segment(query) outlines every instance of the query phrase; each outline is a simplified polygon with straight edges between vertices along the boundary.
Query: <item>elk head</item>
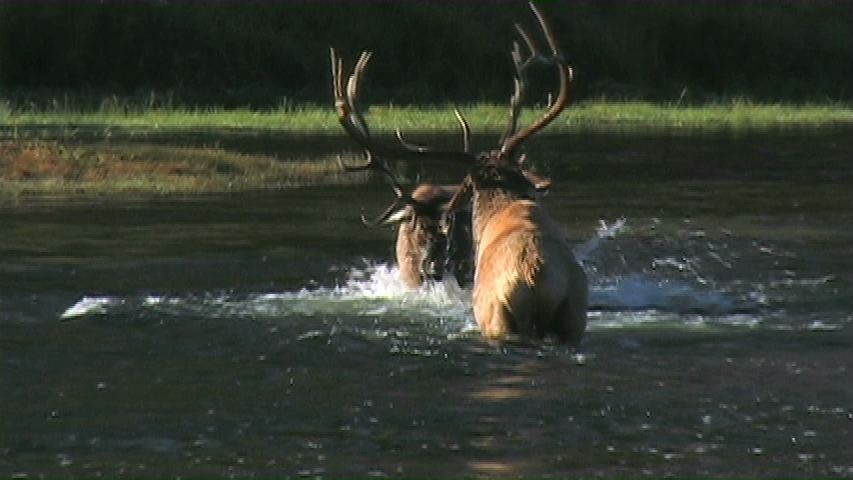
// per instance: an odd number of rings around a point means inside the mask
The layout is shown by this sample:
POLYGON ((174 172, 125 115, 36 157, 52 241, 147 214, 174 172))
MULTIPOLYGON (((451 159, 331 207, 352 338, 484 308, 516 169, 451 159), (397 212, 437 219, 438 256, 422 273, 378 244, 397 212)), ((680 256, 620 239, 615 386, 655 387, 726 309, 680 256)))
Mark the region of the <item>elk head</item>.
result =
POLYGON ((515 29, 526 46, 527 54, 523 54, 521 45, 517 41, 513 43, 511 57, 515 72, 513 93, 510 98, 510 114, 508 123, 501 137, 498 148, 480 153, 470 161, 473 165, 464 179, 456 196, 451 202, 449 211, 466 203, 471 195, 502 195, 514 198, 536 198, 550 187, 550 179, 538 176, 524 167, 526 155, 520 152, 523 142, 548 125, 562 112, 569 100, 569 89, 572 79, 572 69, 567 64, 541 11, 531 1, 530 6, 548 43, 550 53, 542 54, 529 34, 516 22, 515 29), (559 93, 546 112, 534 122, 519 131, 518 120, 523 104, 527 83, 527 72, 533 65, 550 65, 555 67, 559 78, 559 93))
MULTIPOLYGON (((395 251, 401 279, 408 288, 417 288, 426 280, 441 280, 445 272, 452 273, 460 285, 469 284, 473 277, 473 253, 470 224, 470 209, 457 207, 453 212, 447 213, 447 205, 459 189, 454 185, 438 185, 423 183, 408 192, 399 182, 391 169, 379 155, 417 152, 419 147, 406 143, 398 133, 401 147, 397 149, 388 148, 373 140, 363 116, 356 106, 359 82, 370 57, 370 51, 362 53, 346 83, 344 79, 342 62, 331 48, 332 78, 337 116, 345 131, 363 148, 366 162, 360 165, 348 165, 338 156, 339 162, 345 171, 375 170, 386 176, 396 199, 375 219, 369 220, 362 214, 362 221, 366 226, 397 225, 397 235, 395 251), (454 225, 452 229, 441 229, 442 218, 454 225)), ((467 149, 470 130, 461 115, 457 114, 464 135, 467 149)))
POLYGON ((462 207, 449 215, 446 210, 448 203, 459 188, 455 185, 440 185, 421 183, 408 194, 392 203, 387 210, 373 221, 362 216, 362 221, 366 226, 396 225, 397 233, 395 252, 401 280, 408 288, 417 288, 426 280, 441 281, 445 273, 451 273, 461 286, 469 285, 473 278, 473 254, 470 209, 462 207), (443 229, 442 219, 453 224, 452 228, 443 229))

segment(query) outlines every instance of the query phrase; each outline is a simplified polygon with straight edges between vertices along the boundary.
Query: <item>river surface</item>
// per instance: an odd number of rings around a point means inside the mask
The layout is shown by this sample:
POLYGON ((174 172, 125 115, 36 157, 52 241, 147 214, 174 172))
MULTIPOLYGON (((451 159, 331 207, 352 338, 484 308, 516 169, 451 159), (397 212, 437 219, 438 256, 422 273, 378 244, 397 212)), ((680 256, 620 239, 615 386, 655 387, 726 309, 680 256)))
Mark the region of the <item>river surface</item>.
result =
POLYGON ((544 201, 583 261, 591 286, 590 324, 579 351, 546 342, 496 346, 481 340, 471 316, 470 293, 448 280, 411 292, 400 287, 392 257, 392 230, 363 228, 358 215, 380 211, 392 194, 384 184, 158 199, 28 198, 0 207, 0 477, 111 477, 570 476, 853 476, 853 277, 853 134, 794 134, 732 136, 543 138, 534 151, 554 176, 555 188, 544 201))

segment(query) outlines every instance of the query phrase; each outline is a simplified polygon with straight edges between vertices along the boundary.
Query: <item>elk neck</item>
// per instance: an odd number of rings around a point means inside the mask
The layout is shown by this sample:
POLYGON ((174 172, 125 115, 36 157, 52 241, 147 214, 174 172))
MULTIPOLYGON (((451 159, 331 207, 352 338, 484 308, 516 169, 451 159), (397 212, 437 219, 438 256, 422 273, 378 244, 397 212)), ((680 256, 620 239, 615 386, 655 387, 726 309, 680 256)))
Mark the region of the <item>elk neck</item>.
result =
POLYGON ((533 196, 534 188, 521 172, 511 168, 488 166, 473 174, 472 179, 474 184, 472 202, 472 225, 475 245, 478 245, 484 230, 492 218, 514 203, 521 200, 536 201, 533 196))

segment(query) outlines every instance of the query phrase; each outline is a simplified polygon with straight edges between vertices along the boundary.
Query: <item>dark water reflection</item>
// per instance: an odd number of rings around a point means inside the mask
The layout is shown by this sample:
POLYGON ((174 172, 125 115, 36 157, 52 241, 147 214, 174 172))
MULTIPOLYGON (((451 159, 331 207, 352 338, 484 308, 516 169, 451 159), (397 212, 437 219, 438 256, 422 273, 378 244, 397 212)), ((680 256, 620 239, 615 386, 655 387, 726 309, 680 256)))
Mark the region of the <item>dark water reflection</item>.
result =
POLYGON ((583 256, 593 285, 592 323, 580 355, 553 344, 493 346, 481 341, 472 325, 466 292, 439 284, 411 294, 398 288, 389 265, 391 232, 365 230, 357 220, 362 208, 379 210, 390 194, 378 185, 176 199, 113 201, 28 200, 0 211, 0 470, 2 476, 385 476, 738 475, 853 476, 851 352, 851 259, 853 255, 851 172, 842 152, 852 151, 848 135, 789 138, 761 136, 737 139, 688 138, 654 142, 647 138, 543 139, 535 152, 556 176, 558 188, 545 200, 583 256))

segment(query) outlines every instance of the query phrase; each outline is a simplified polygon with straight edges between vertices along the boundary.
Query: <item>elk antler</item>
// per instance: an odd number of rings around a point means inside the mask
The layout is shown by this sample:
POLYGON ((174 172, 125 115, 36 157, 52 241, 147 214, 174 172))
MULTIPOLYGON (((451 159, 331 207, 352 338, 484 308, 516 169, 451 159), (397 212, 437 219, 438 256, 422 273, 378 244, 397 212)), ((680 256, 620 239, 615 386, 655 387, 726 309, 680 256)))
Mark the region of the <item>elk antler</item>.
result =
POLYGON ((381 214, 373 220, 369 220, 362 216, 362 222, 369 226, 379 225, 387 221, 397 209, 405 205, 420 206, 419 202, 406 193, 387 164, 380 158, 380 154, 384 154, 407 157, 428 155, 434 157, 468 162, 474 158, 470 153, 470 128, 458 109, 455 113, 463 133, 464 152, 433 151, 423 147, 407 143, 398 129, 397 134, 403 149, 391 149, 373 140, 364 117, 357 107, 359 83, 372 54, 369 50, 362 52, 348 78, 344 82, 344 71, 343 62, 337 55, 334 49, 330 47, 330 58, 335 109, 339 122, 351 138, 363 149, 366 162, 360 165, 347 165, 339 155, 338 160, 343 169, 350 172, 369 170, 379 171, 388 178, 396 197, 393 203, 381 214))
POLYGON ((556 118, 564 108, 569 98, 569 88, 572 78, 572 69, 566 62, 550 28, 541 12, 534 3, 529 2, 530 7, 536 17, 550 49, 550 54, 546 56, 541 54, 526 31, 518 23, 514 26, 530 52, 528 58, 522 59, 521 48, 518 42, 513 42, 512 59, 515 70, 514 91, 510 99, 510 121, 500 141, 500 150, 502 158, 511 159, 522 142, 546 126, 556 118), (527 70, 533 63, 541 63, 553 65, 557 68, 560 84, 558 96, 547 111, 537 120, 520 131, 516 131, 527 79, 527 70))
POLYGON ((361 113, 356 106, 359 84, 362 75, 371 56, 371 52, 367 51, 362 52, 348 80, 344 84, 343 62, 336 54, 333 48, 330 48, 330 55, 332 71, 332 79, 336 110, 339 122, 347 133, 363 148, 366 162, 360 165, 347 165, 339 154, 338 162, 345 171, 353 172, 368 170, 377 170, 386 176, 396 196, 395 201, 381 214, 373 220, 368 220, 363 214, 361 218, 363 223, 369 226, 377 226, 385 222, 395 210, 407 204, 417 203, 410 195, 406 194, 390 168, 372 151, 377 148, 371 138, 369 129, 361 113))
MULTIPOLYGON (((470 154, 470 144, 471 130, 468 123, 458 108, 454 108, 454 114, 462 132, 463 138, 463 152, 466 154, 470 154)), ((415 153, 432 153, 433 151, 429 147, 415 144, 409 142, 404 139, 401 131, 398 127, 395 131, 396 136, 401 145, 408 151, 415 153)), ((447 152, 440 152, 437 154, 444 156, 450 154, 447 152)))
MULTIPOLYGON (((470 139, 470 129, 466 121, 457 110, 456 115, 463 132, 463 140, 466 148, 464 152, 452 151, 437 151, 405 142, 397 128, 397 134, 403 148, 390 148, 372 139, 366 121, 356 105, 360 80, 373 52, 365 51, 361 53, 351 74, 344 83, 343 62, 336 54, 333 48, 330 48, 332 79, 335 101, 335 107, 339 122, 347 133, 367 152, 372 152, 376 158, 379 154, 406 158, 427 156, 437 158, 467 162, 473 159, 469 151, 470 139)), ((354 168, 361 170, 368 168, 366 164, 354 168)), ((352 167, 348 165, 347 170, 352 171, 352 167)), ((384 163, 380 161, 376 161, 377 165, 384 163)))

